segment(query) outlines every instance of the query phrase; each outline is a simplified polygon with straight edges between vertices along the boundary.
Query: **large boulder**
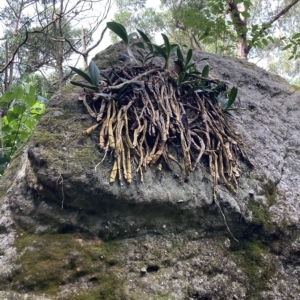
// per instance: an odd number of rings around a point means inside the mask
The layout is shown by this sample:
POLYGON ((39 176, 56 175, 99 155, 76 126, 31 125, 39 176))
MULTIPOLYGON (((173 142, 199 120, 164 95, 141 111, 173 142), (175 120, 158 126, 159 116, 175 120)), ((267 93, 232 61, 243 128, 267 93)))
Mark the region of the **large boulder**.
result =
MULTIPOLYGON (((200 70, 207 62, 212 69, 212 76, 239 88, 237 110, 227 117, 234 129, 240 133, 254 168, 243 163, 237 194, 233 195, 220 183, 217 203, 213 200, 211 175, 204 164, 191 174, 188 181, 180 183, 171 171, 148 168, 142 184, 137 176, 131 185, 109 184, 109 174, 112 167, 108 156, 100 165, 104 154, 98 148, 98 132, 86 137, 80 133, 94 123, 81 101, 82 89, 69 85, 63 91, 52 98, 45 114, 24 147, 17 152, 0 183, 0 202, 2 207, 0 217, 0 299, 300 299, 300 233, 299 228, 300 204, 300 112, 300 93, 279 77, 272 75, 250 63, 228 57, 200 52, 195 52, 194 59, 200 70)), ((110 47, 93 59, 101 70, 110 67, 124 51, 121 43, 110 47)))

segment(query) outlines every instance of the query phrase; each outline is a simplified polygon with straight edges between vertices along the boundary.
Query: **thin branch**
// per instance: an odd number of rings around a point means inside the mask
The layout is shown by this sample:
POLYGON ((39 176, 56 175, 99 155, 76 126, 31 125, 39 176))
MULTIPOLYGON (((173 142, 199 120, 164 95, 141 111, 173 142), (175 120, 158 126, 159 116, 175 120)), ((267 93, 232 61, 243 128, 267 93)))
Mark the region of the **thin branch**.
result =
MULTIPOLYGON (((293 0, 290 4, 283 9, 276 15, 266 24, 271 25, 276 21, 283 15, 287 13, 292 7, 300 1, 300 0, 293 0)), ((265 27, 264 30, 266 29, 265 27)))
MULTIPOLYGON (((293 0, 291 3, 281 10, 278 14, 273 17, 265 24, 264 24, 259 32, 259 34, 261 34, 266 30, 268 29, 268 25, 272 25, 275 22, 282 16, 288 12, 293 6, 297 4, 300 0, 293 0)), ((253 46, 248 46, 249 51, 252 47, 253 46)))
POLYGON ((78 54, 82 55, 82 56, 86 55, 95 48, 99 45, 102 40, 105 33, 107 29, 107 25, 103 30, 99 39, 93 46, 89 48, 84 52, 82 52, 78 50, 75 48, 74 47, 70 41, 71 40, 69 40, 65 37, 62 38, 64 39, 58 40, 56 41, 66 41, 70 46, 72 50, 78 54))
POLYGON ((27 42, 29 35, 30 34, 37 33, 41 33, 53 23, 54 23, 61 17, 58 17, 56 18, 45 26, 45 27, 40 30, 28 31, 26 29, 25 34, 25 38, 18 46, 13 53, 11 58, 10 59, 4 66, 1 70, 0 68, 0 74, 4 72, 9 66, 13 61, 17 53, 22 46, 27 42))
POLYGON ((0 74, 4 72, 10 65, 14 60, 15 56, 21 47, 26 43, 28 39, 29 33, 27 30, 25 33, 25 38, 18 46, 13 53, 11 58, 0 71, 0 74))

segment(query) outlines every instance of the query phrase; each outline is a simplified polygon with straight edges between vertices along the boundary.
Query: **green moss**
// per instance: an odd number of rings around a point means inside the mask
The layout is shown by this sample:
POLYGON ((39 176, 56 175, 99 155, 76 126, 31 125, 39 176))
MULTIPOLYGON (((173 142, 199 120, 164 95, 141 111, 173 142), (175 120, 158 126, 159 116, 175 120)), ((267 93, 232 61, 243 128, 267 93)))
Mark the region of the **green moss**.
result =
POLYGON ((81 162, 81 164, 88 165, 92 164, 91 157, 95 157, 99 156, 99 160, 100 158, 99 151, 96 151, 95 147, 93 146, 88 146, 84 147, 81 147, 74 149, 74 159, 77 161, 81 162))
POLYGON ((119 285, 119 281, 118 279, 115 275, 103 274, 102 274, 97 277, 93 278, 93 280, 95 283, 96 287, 92 288, 85 292, 82 292, 72 297, 73 300, 120 300, 124 299, 124 294, 122 290, 118 290, 115 288, 119 285))
POLYGON ((274 182, 269 181, 262 186, 264 195, 265 195, 266 199, 267 205, 265 205, 259 202, 257 202, 252 199, 249 200, 248 207, 249 209, 252 213, 253 218, 252 222, 261 228, 264 234, 268 234, 269 233, 275 229, 275 226, 272 221, 270 216, 269 207, 275 204, 276 204, 276 197, 278 193, 278 191, 277 187, 274 182))
POLYGON ((118 274, 118 262, 115 258, 118 247, 117 242, 105 242, 98 240, 85 242, 79 238, 75 238, 70 234, 55 234, 31 235, 24 231, 18 231, 17 238, 15 244, 19 256, 18 263, 19 267, 12 276, 12 286, 14 290, 22 292, 33 292, 37 294, 55 295, 58 291, 58 288, 69 283, 75 283, 80 278, 85 278, 86 281, 91 283, 91 287, 88 292, 73 295, 71 299, 121 299, 124 294, 122 285, 116 274, 118 274))
POLYGON ((273 229, 274 231, 274 225, 271 219, 269 211, 269 207, 263 205, 263 204, 253 201, 255 200, 250 200, 248 204, 248 208, 252 213, 253 220, 252 218, 252 223, 258 226, 262 229, 263 233, 270 233, 273 229))
POLYGON ((60 134, 48 133, 44 131, 35 131, 32 136, 32 139, 30 140, 34 141, 34 143, 43 145, 45 147, 54 148, 61 147, 64 141, 64 137, 60 134))
POLYGON ((266 197, 268 206, 271 206, 276 204, 276 198, 278 191, 277 186, 272 181, 268 181, 267 183, 263 185, 263 189, 266 197))
POLYGON ((273 275, 275 271, 275 266, 271 262, 266 260, 264 256, 268 253, 268 249, 266 245, 254 237, 249 240, 240 241, 236 248, 231 249, 234 256, 235 260, 237 260, 239 266, 248 278, 249 282, 249 291, 246 299, 259 299, 259 294, 263 291, 268 289, 267 285, 268 281, 273 275))

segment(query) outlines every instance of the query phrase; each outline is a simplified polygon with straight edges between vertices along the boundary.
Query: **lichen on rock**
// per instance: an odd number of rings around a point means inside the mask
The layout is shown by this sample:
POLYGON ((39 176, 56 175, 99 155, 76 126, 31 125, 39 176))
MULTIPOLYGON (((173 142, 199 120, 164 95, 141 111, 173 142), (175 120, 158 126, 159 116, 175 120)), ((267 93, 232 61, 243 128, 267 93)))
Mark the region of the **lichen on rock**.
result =
MULTIPOLYGON (((238 179, 239 187, 236 195, 231 195, 221 182, 219 189, 219 203, 226 217, 228 227, 239 242, 235 241, 229 233, 219 209, 213 202, 210 174, 205 164, 200 164, 199 169, 190 175, 188 182, 179 183, 170 171, 149 168, 144 175, 144 184, 134 179, 131 185, 109 184, 108 179, 112 167, 110 155, 95 169, 105 154, 97 148, 98 138, 96 131, 88 137, 81 136, 82 131, 94 124, 78 97, 83 94, 81 88, 68 86, 61 94, 53 97, 45 114, 27 143, 15 156, 4 177, 0 179, 0 202, 2 206, 0 217, 0 297, 11 299, 220 299, 298 299, 300 292, 299 255, 300 251, 299 212, 300 191, 299 178, 300 161, 299 150, 299 92, 292 89, 280 79, 252 65, 222 56, 196 52, 194 58, 199 68, 203 67, 202 59, 206 56, 215 76, 239 88, 239 110, 230 116, 229 120, 240 134, 250 157, 256 166, 252 170, 242 164, 242 176, 238 179)), ((101 69, 108 68, 116 55, 125 49, 119 44, 109 48, 110 54, 100 53, 94 60, 101 69), (111 55, 112 61, 105 60, 105 55, 111 55)))

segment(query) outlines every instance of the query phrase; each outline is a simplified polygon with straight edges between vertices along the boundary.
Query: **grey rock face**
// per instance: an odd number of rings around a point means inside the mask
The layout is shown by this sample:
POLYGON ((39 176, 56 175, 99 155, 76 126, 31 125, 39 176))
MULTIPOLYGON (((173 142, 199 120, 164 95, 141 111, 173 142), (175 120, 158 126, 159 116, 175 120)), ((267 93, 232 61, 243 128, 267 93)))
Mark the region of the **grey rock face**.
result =
MULTIPOLYGON (((300 208, 300 129, 300 93, 295 91, 281 79, 249 63, 221 56, 196 52, 193 59, 197 62, 208 56, 212 76, 239 88, 237 105, 240 109, 227 118, 241 135, 254 168, 243 165, 237 195, 231 195, 224 187, 220 187, 219 196, 222 213, 212 199, 211 178, 204 165, 191 175, 188 182, 178 183, 171 172, 148 169, 142 184, 136 179, 131 186, 107 183, 111 166, 107 160, 97 167, 103 156, 96 147, 99 138, 96 133, 89 137, 82 137, 81 132, 93 124, 78 97, 82 92, 78 87, 67 87, 61 95, 52 99, 46 112, 26 146, 17 155, 0 184, 0 197, 2 204, 0 219, 0 296, 9 299, 92 299, 300 299, 300 293, 300 243, 299 224, 300 208)), ((119 55, 124 50, 119 45, 106 50, 107 55, 119 55)), ((95 57, 95 62, 104 67, 100 54, 95 57)), ((204 66, 203 60, 197 69, 204 66)))

